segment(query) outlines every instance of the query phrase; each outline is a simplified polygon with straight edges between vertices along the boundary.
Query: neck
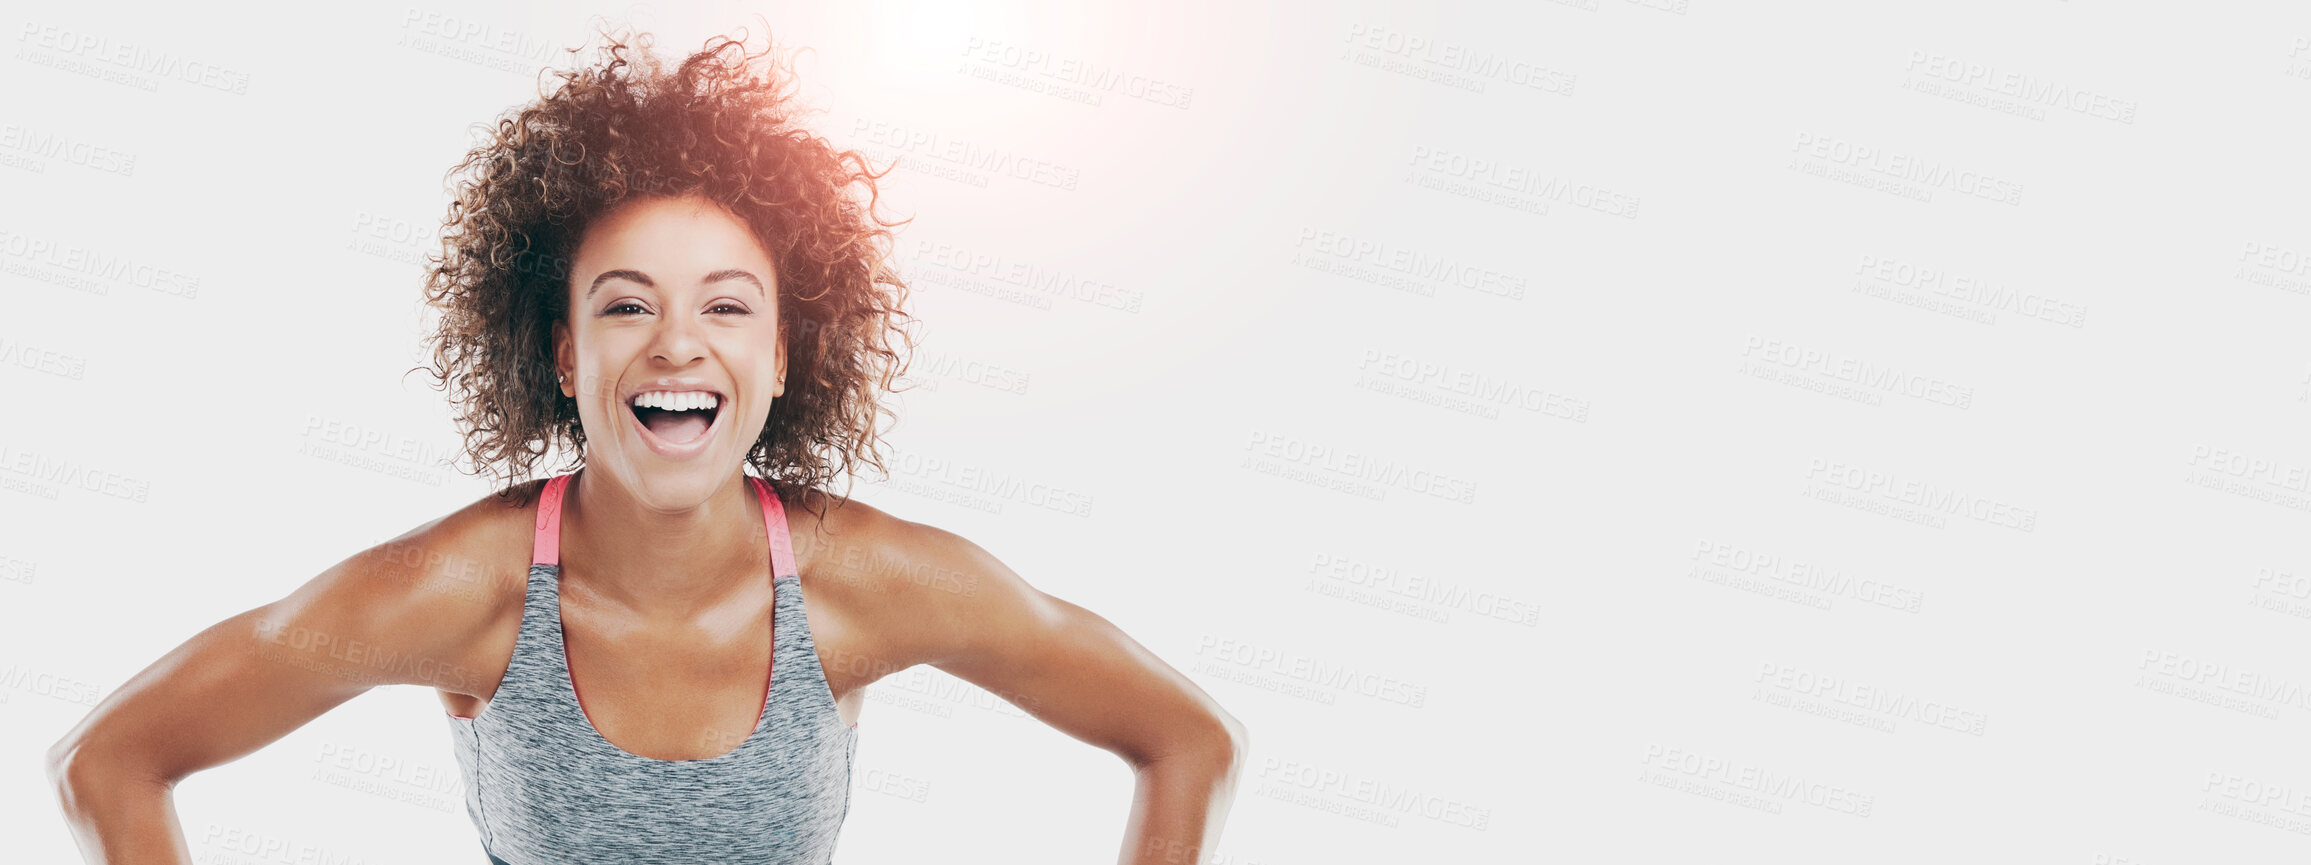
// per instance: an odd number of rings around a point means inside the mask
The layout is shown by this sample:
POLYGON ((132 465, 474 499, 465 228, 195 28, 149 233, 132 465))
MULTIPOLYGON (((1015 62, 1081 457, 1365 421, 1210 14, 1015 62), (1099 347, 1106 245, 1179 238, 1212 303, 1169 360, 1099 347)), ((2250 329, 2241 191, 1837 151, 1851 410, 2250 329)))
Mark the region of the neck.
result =
POLYGON ((597 598, 645 615, 688 616, 707 610, 758 584, 767 586, 771 578, 763 516, 750 483, 737 472, 695 507, 664 511, 645 504, 610 477, 580 470, 565 491, 562 543, 563 587, 572 586, 570 563, 577 563, 577 587, 597 598))

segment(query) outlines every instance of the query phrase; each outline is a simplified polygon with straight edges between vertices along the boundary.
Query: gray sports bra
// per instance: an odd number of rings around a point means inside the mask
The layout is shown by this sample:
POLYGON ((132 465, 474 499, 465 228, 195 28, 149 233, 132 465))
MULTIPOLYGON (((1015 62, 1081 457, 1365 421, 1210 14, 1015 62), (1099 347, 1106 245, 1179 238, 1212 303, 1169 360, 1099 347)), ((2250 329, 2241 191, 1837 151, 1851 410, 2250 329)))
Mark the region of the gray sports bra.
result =
POLYGON ((662 760, 629 753, 602 737, 580 707, 565 655, 558 589, 562 493, 572 475, 552 477, 542 490, 519 635, 509 666, 495 694, 476 718, 448 715, 468 809, 490 861, 499 865, 698 865, 702 863, 829 863, 848 804, 857 728, 842 723, 812 639, 782 506, 775 492, 759 479, 747 476, 761 502, 773 561, 773 649, 769 692, 754 732, 732 751, 697 760, 662 760))

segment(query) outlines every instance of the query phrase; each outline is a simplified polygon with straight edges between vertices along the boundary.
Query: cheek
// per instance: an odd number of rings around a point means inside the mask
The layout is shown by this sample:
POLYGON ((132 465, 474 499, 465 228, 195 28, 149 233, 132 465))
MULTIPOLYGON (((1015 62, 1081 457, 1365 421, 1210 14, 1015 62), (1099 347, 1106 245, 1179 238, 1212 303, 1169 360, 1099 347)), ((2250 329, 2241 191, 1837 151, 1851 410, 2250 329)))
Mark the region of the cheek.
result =
POLYGON ((623 406, 612 405, 606 401, 586 400, 580 402, 579 413, 580 424, 588 431, 590 438, 608 437, 619 430, 626 410, 623 406))

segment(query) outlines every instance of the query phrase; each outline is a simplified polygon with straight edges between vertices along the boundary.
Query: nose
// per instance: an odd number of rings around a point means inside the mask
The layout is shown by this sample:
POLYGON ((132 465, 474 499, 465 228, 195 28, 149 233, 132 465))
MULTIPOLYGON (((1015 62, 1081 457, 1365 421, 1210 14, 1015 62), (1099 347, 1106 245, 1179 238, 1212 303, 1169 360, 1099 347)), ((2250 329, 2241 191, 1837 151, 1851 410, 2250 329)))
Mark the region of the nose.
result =
POLYGON ((703 355, 705 343, 698 323, 689 316, 667 315, 659 317, 650 348, 652 356, 674 367, 686 366, 703 355))

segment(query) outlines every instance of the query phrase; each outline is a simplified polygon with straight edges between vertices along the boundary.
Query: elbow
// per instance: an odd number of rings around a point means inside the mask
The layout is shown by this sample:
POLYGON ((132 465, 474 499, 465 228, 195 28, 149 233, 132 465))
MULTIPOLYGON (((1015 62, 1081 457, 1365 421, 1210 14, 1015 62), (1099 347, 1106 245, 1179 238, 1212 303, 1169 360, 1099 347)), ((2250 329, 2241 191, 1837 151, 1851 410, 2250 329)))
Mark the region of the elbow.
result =
POLYGON ((1200 733, 1178 739, 1169 747, 1132 761, 1138 769, 1159 768, 1211 775, 1231 787, 1248 758, 1249 737, 1247 728, 1233 716, 1215 707, 1211 712, 1208 723, 1197 725, 1200 733))
POLYGON ((51 745, 45 754, 44 765, 50 788, 68 814, 76 810, 76 797, 73 791, 76 784, 85 780, 85 762, 80 753, 80 742, 76 737, 68 736, 51 745))
POLYGON ((52 786, 60 787, 68 780, 74 756, 78 749, 77 737, 67 736, 55 742, 47 749, 44 761, 47 777, 52 786))
POLYGON ((1248 759, 1250 744, 1248 728, 1242 722, 1223 710, 1214 710, 1225 733, 1220 745, 1224 750, 1224 762, 1227 780, 1232 784, 1238 775, 1241 768, 1248 759))
POLYGON ((103 748, 94 746, 82 737, 75 735, 56 742, 47 751, 44 762, 50 787, 67 817, 86 814, 90 805, 138 789, 150 787, 164 792, 173 788, 176 779, 124 770, 112 753, 103 748))

